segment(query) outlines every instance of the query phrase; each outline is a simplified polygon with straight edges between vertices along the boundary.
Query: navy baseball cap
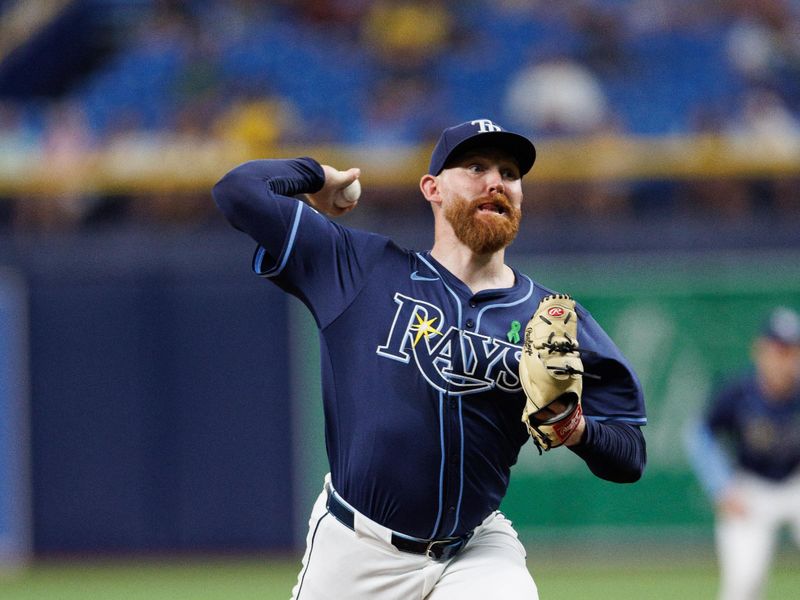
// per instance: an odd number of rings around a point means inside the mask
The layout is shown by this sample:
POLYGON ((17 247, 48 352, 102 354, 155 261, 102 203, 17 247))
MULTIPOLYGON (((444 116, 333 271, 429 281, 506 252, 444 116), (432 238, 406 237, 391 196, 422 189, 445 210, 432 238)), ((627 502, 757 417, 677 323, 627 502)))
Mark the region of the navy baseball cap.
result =
POLYGON ((473 148, 482 146, 499 148, 508 152, 515 158, 520 170, 520 175, 524 176, 533 166, 536 156, 536 151, 532 142, 522 135, 505 130, 489 119, 476 119, 445 129, 441 135, 432 153, 428 174, 438 175, 445 166, 448 160, 457 152, 463 152, 473 148))
POLYGON ((800 346, 800 315, 793 310, 786 307, 777 307, 770 313, 763 326, 761 333, 763 337, 773 340, 786 345, 796 345, 800 346))

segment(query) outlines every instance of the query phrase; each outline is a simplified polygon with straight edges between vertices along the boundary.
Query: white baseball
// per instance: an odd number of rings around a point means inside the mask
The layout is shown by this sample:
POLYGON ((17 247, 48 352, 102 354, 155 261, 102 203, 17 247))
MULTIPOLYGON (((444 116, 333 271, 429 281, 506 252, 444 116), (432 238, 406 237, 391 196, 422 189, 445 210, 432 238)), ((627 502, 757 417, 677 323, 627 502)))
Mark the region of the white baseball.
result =
POLYGON ((346 208, 352 205, 360 198, 361 192, 361 185, 359 179, 358 178, 341 191, 341 195, 337 196, 334 203, 337 207, 346 208))

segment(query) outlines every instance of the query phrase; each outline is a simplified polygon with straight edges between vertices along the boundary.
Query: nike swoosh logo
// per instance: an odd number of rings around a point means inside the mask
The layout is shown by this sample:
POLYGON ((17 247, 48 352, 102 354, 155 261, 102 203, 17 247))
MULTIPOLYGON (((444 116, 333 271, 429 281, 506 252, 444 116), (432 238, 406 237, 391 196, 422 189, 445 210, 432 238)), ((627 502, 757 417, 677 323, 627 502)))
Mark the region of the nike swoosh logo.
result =
POLYGON ((410 276, 411 280, 418 281, 437 281, 440 279, 437 277, 427 277, 419 275, 417 271, 413 271, 410 276))

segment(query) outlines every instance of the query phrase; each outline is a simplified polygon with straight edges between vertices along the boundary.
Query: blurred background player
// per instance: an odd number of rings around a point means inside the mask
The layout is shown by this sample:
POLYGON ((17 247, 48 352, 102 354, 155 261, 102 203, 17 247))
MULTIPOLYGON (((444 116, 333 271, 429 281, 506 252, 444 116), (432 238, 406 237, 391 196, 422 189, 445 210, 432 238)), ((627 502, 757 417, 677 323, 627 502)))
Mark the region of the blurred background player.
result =
POLYGON ((756 600, 762 597, 768 572, 783 524, 791 526, 796 542, 800 545, 800 394, 800 314, 788 308, 780 307, 773 310, 751 348, 752 368, 729 381, 715 393, 703 419, 687 440, 690 460, 704 489, 714 501, 716 516, 716 541, 721 577, 719 599, 724 600, 756 600))

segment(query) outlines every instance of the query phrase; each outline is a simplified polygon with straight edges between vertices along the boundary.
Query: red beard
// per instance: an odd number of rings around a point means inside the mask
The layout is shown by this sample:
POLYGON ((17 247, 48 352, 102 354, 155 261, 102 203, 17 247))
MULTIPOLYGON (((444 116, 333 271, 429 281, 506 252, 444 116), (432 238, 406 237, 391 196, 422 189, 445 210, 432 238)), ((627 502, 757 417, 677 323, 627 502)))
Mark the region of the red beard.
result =
POLYGON ((521 218, 521 210, 513 206, 504 194, 496 194, 491 197, 478 198, 470 202, 462 198, 458 198, 444 209, 444 215, 451 224, 458 239, 475 253, 480 255, 493 253, 508 246, 517 235, 521 218), (501 214, 481 212, 480 207, 486 205, 493 205, 501 214))

